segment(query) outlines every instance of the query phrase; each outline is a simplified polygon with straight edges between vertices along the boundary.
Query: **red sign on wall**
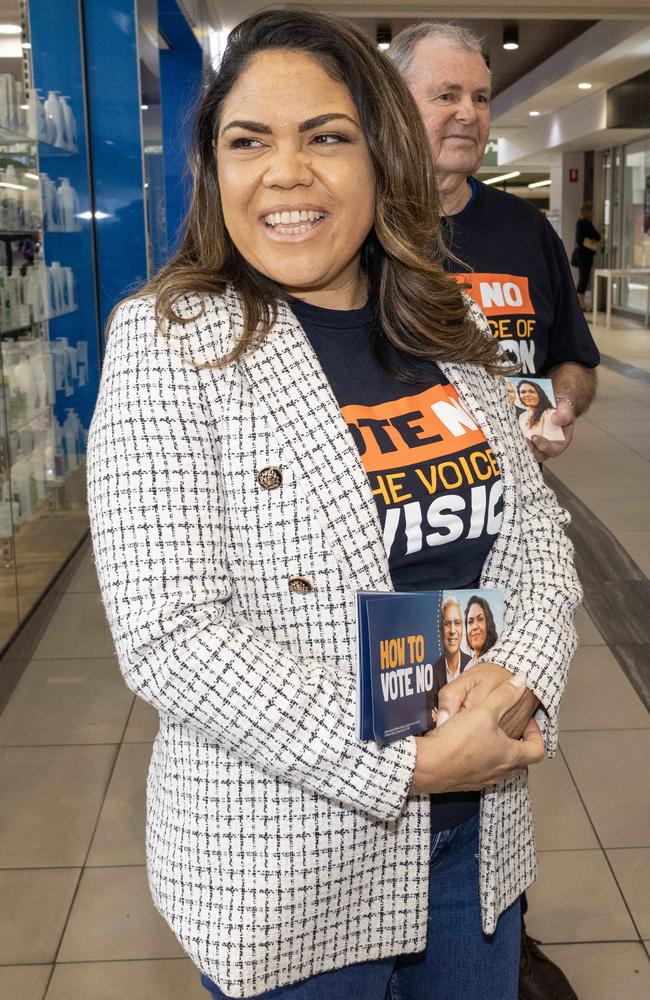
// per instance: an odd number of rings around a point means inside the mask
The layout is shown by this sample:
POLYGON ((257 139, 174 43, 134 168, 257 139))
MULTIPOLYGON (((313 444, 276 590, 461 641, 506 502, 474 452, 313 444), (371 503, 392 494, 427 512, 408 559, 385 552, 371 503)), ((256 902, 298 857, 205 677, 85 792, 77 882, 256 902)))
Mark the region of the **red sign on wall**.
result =
POLYGON ((577 183, 579 178, 579 168, 569 168, 569 183, 577 183))

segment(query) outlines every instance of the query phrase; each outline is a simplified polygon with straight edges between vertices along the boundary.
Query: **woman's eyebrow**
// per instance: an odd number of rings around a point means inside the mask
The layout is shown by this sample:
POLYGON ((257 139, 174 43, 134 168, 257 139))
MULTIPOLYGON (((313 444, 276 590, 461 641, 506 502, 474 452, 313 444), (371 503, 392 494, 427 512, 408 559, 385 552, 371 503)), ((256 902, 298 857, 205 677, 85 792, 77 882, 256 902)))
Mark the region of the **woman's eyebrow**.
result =
POLYGON ((270 126, 262 123, 249 120, 234 120, 224 127, 221 132, 222 135, 231 128, 240 128, 249 131, 265 134, 271 134, 272 130, 270 126))
POLYGON ((358 128, 358 123, 348 115, 343 113, 329 113, 321 115, 305 120, 299 127, 299 132, 305 132, 322 126, 334 120, 341 119, 347 120, 358 128))
MULTIPOLYGON (((298 127, 298 132, 303 133, 322 126, 334 120, 343 119, 348 121, 356 127, 359 127, 358 123, 348 115, 343 113, 328 113, 310 118, 301 123, 298 127)), ((263 123, 251 120, 233 120, 220 131, 222 135, 231 128, 238 128, 260 134, 272 134, 272 127, 263 123)))

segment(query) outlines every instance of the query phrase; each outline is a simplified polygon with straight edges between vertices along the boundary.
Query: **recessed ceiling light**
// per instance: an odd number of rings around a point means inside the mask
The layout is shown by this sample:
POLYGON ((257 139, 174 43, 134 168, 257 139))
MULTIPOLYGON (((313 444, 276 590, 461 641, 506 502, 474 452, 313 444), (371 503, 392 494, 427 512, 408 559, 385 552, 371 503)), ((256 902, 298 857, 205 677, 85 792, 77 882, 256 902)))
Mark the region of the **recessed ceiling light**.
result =
POLYGON ((147 104, 141 104, 141 110, 145 111, 149 109, 149 105, 147 104))
POLYGON ((536 117, 540 116, 541 112, 534 110, 533 111, 529 111, 528 115, 532 117, 536 117))
POLYGON ((497 183, 520 176, 521 171, 514 171, 505 174, 493 177, 488 178, 483 181, 486 185, 497 183))
POLYGON ((376 39, 378 48, 383 51, 389 49, 392 39, 392 29, 390 24, 382 24, 377 27, 376 34, 376 39))
POLYGON ((588 82, 581 82, 578 84, 578 88, 582 90, 587 90, 592 88, 592 84, 588 82))
POLYGON ((551 179, 545 179, 545 180, 534 182, 528 184, 528 188, 531 189, 539 188, 543 187, 550 186, 552 182, 551 179))
POLYGON ((519 48, 518 35, 518 29, 516 25, 509 25, 504 27, 503 34, 503 48, 507 50, 515 50, 519 48))
POLYGON ((9 35, 18 35, 22 34, 22 30, 20 26, 14 24, 2 23, 0 26, 0 34, 9 35))
POLYGON ((26 50, 28 50, 32 48, 31 43, 27 42, 21 42, 21 47, 26 50))

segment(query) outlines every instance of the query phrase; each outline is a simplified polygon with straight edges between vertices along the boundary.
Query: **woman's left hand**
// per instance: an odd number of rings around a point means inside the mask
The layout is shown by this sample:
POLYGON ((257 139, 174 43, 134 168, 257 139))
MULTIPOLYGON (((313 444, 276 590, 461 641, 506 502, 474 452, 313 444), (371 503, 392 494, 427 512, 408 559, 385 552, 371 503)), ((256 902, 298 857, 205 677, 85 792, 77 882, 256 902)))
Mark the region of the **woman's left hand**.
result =
MULTIPOLYGON (((456 714, 464 708, 477 707, 496 688, 501 684, 512 679, 512 673, 498 664, 486 662, 466 670, 457 678, 443 687, 440 691, 438 701, 438 714, 437 727, 441 726, 447 718, 456 714)), ((520 739, 540 702, 530 690, 526 690, 521 699, 501 720, 500 727, 510 738, 520 739)))

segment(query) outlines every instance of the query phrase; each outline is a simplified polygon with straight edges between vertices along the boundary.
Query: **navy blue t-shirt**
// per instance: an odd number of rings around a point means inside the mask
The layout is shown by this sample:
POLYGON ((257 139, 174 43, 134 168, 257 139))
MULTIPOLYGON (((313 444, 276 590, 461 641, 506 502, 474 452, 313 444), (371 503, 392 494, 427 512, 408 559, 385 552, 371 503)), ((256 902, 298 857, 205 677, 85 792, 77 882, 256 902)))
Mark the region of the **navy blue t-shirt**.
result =
POLYGON ((525 374, 544 374, 560 363, 575 362, 589 368, 599 364, 599 353, 579 304, 563 244, 544 215, 534 206, 517 197, 510 195, 470 178, 472 197, 462 211, 445 220, 449 247, 453 254, 468 266, 464 269, 455 261, 449 260, 446 265, 448 271, 469 284, 467 291, 486 315, 494 336, 513 360, 519 361, 525 374))
MULTIPOLYGON (((403 382, 379 365, 373 345, 377 334, 369 305, 357 310, 328 310, 292 299, 291 306, 314 349, 358 449, 378 508, 393 585, 398 590, 474 588, 500 527, 503 507, 501 474, 490 445, 437 364, 414 359, 390 347, 389 358, 408 378, 403 382)), ((470 817, 478 807, 479 793, 456 793, 431 797, 433 832, 450 828, 470 817)))

